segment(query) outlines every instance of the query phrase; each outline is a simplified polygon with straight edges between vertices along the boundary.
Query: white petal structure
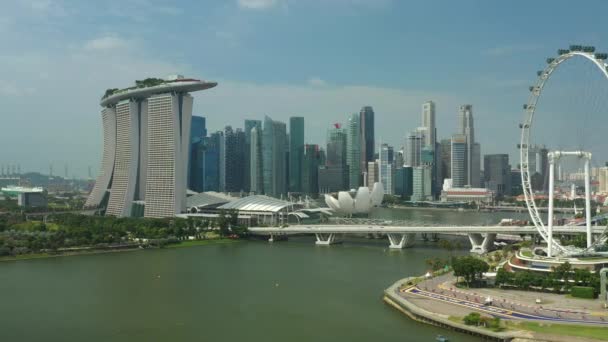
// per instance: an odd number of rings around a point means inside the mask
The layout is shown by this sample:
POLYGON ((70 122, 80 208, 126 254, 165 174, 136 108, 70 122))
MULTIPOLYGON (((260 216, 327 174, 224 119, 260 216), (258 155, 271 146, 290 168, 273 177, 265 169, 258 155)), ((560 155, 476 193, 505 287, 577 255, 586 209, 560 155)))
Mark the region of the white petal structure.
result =
POLYGON ((349 212, 354 212, 354 206, 355 202, 351 196, 349 192, 348 192, 343 191, 338 193, 338 201, 340 206, 340 210, 342 211, 349 212))
POLYGON ((384 190, 382 184, 378 182, 374 183, 373 188, 371 194, 371 200, 372 206, 377 206, 381 205, 384 195, 384 190))
POLYGON ((382 202, 384 194, 382 184, 378 183, 374 183, 373 189, 370 194, 369 188, 365 187, 360 187, 353 196, 351 192, 345 191, 338 192, 337 198, 329 194, 324 195, 325 201, 328 206, 335 211, 341 214, 348 215, 355 213, 368 213, 372 207, 380 205, 382 202))
POLYGON ((354 210, 355 213, 364 213, 369 212, 371 205, 371 201, 370 192, 368 187, 359 187, 359 188, 356 193, 355 199, 354 210))
POLYGON ((328 206, 332 209, 336 211, 339 211, 340 209, 340 205, 337 199, 336 199, 330 195, 326 194, 325 197, 325 201, 328 206))

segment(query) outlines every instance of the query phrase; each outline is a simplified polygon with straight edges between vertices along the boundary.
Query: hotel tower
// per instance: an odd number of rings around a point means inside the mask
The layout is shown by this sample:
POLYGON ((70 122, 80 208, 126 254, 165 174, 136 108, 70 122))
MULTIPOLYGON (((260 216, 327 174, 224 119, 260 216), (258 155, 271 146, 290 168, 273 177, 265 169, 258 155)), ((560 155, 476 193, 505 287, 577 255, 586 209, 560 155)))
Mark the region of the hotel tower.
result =
POLYGON ((214 87, 217 83, 185 78, 181 76, 173 76, 166 79, 148 79, 136 82, 136 86, 120 90, 109 89, 101 100, 103 129, 103 152, 101 168, 94 187, 84 206, 105 208, 105 214, 120 217, 142 216, 159 218, 170 217, 185 211, 186 190, 189 146, 193 99, 189 93, 214 87))

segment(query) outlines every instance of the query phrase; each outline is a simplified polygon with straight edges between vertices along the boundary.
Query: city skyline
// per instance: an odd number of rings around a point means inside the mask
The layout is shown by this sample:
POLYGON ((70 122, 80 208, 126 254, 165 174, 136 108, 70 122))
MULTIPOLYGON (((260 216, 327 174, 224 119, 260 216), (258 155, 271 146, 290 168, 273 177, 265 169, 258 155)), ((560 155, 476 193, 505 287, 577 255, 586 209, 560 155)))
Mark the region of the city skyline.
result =
MULTIPOLYGON (((99 130, 100 120, 93 113, 102 88, 131 85, 132 80, 178 73, 219 81, 223 86, 210 92, 204 101, 195 105, 193 113, 207 117, 210 130, 223 129, 227 124, 237 128, 245 117, 261 119, 266 115, 285 122, 292 116, 306 117, 305 143, 324 144, 324 128, 331 122, 346 122, 345 116, 366 105, 373 106, 377 117, 376 139, 399 147, 405 133, 417 128, 420 104, 428 100, 436 102, 437 140, 452 136, 459 105, 470 102, 475 108, 478 141, 483 145, 483 153, 507 153, 516 161, 517 123, 530 86, 546 57, 555 54, 554 48, 576 42, 603 47, 599 34, 584 25, 573 25, 572 30, 557 37, 553 33, 561 21, 600 20, 599 11, 590 14, 578 8, 568 11, 555 7, 550 16, 540 18, 534 13, 545 13, 542 4, 527 4, 526 11, 513 4, 486 4, 466 1, 456 4, 401 3, 394 1, 243 1, 200 4, 125 1, 108 3, 107 8, 94 10, 86 3, 70 4, 60 0, 32 1, 7 4, 0 16, 0 41, 13 49, 2 55, 0 97, 7 115, 3 117, 5 132, 0 139, 1 144, 8 145, 28 129, 40 132, 26 143, 0 152, 0 161, 5 164, 21 164, 23 171, 47 172, 49 163, 61 168, 67 162, 70 166, 70 173, 85 178, 91 165, 94 175, 98 169, 103 137, 99 130), (306 37, 299 36, 296 27, 321 11, 325 13, 306 37), (478 24, 460 19, 489 17, 500 10, 502 21, 484 22, 485 31, 478 30, 478 24), (422 19, 414 14, 421 11, 435 11, 438 25, 419 25, 422 19), (183 23, 193 15, 199 20, 214 17, 210 24, 183 30, 183 23), (174 37, 179 28, 181 45, 160 45, 161 38, 174 37), (162 29, 145 24, 161 19, 166 24, 162 29), (344 22, 343 28, 336 28, 333 18, 339 14, 344 22), (359 46, 369 46, 354 57, 349 51, 359 46), (374 25, 357 25, 364 16, 374 25), (320 36, 335 44, 328 48, 320 36), (63 88, 68 85, 76 85, 66 93, 63 88), (315 51, 315 58, 309 59, 309 51, 315 51), (498 132, 491 131, 496 126, 505 128, 498 132), (443 63, 447 52, 451 63, 443 63), (533 29, 536 35, 523 34, 533 29), (416 36, 409 34, 416 27, 416 36)), ((596 8, 606 8, 606 3, 596 2, 596 8)))

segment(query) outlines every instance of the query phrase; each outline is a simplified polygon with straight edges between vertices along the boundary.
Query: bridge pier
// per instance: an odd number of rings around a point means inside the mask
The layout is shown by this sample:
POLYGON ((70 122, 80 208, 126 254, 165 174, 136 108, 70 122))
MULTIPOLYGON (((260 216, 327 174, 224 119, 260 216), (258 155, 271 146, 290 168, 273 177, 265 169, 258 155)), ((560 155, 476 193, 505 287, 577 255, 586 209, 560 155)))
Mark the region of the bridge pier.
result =
POLYGON ((324 234, 322 233, 315 233, 316 239, 315 245, 323 245, 328 246, 333 244, 336 243, 335 234, 333 233, 324 234))
POLYGON ((283 241, 287 240, 287 236, 283 234, 270 234, 268 241, 268 242, 283 241))
POLYGON ((390 234, 387 234, 389 241, 389 248, 394 249, 402 249, 404 248, 413 246, 416 233, 397 234, 393 233, 394 234, 388 233, 390 234))
POLYGON ((602 268, 599 273, 600 273, 600 299, 605 301, 607 304, 608 302, 607 288, 608 282, 607 280, 608 268, 602 268))
POLYGON ((478 233, 469 233, 468 236, 472 246, 470 252, 480 254, 484 254, 490 251, 493 247, 494 241, 496 237, 497 233, 488 233, 484 234, 478 233))

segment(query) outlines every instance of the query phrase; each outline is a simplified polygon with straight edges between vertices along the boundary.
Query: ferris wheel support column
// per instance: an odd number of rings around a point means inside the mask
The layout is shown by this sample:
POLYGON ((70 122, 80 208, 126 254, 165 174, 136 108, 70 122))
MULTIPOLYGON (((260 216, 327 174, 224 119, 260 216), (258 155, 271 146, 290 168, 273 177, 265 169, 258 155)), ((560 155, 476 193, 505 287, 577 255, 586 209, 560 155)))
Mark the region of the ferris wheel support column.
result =
POLYGON ((591 157, 589 153, 585 160, 584 168, 585 188, 585 208, 586 224, 587 244, 587 248, 591 247, 592 243, 591 224, 591 204, 590 177, 590 173, 589 166, 591 157))
POLYGON ((555 158, 551 152, 548 157, 549 157, 549 186, 548 220, 548 246, 547 253, 548 257, 552 257, 553 241, 553 229, 554 207, 554 190, 555 158))

